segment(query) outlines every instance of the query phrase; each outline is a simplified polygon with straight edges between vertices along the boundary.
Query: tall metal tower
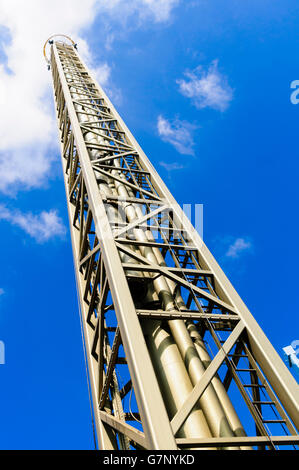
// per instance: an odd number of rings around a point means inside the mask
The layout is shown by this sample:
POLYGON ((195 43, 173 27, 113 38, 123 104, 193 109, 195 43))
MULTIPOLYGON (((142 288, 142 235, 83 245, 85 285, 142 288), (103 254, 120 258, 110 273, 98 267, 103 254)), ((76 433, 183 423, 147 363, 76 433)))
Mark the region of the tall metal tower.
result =
POLYGON ((52 74, 61 148, 61 152, 84 339, 97 440, 99 449, 258 449, 297 448, 299 443, 298 385, 172 195, 105 94, 81 60, 72 40, 56 36, 46 43, 50 56, 48 60, 52 74))

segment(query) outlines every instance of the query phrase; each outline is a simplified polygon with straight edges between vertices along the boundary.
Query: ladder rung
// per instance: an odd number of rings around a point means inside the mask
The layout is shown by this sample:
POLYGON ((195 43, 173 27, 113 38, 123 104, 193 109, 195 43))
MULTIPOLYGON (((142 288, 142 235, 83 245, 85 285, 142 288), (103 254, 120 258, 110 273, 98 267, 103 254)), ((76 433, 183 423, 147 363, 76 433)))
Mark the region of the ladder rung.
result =
POLYGON ((116 360, 116 364, 127 364, 126 358, 122 357, 118 357, 116 360))
POLYGON ((253 401, 251 402, 255 405, 275 405, 275 402, 271 401, 253 401))
POLYGON ((278 420, 271 419, 267 419, 263 420, 265 419, 261 420, 264 422, 262 423, 286 423, 286 421, 282 419, 276 419, 278 420))
POLYGON ((254 372, 257 370, 250 368, 243 368, 245 369, 241 368, 236 368, 236 370, 235 368, 236 372, 254 372))
POLYGON ((243 384, 244 387, 254 387, 258 388, 265 387, 264 385, 260 384, 243 384))
POLYGON ((233 353, 226 355, 230 357, 240 358, 244 358, 248 359, 248 356, 243 354, 236 354, 233 353))

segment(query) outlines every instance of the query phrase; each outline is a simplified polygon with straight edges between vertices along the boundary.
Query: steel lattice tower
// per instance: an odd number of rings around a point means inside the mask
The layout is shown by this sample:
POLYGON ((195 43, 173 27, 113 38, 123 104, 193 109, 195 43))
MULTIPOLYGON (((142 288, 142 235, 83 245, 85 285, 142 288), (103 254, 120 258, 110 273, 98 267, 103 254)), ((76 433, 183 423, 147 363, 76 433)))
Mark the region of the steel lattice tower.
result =
POLYGON ((98 446, 102 449, 273 449, 298 446, 298 385, 225 275, 163 182, 104 92, 98 85, 80 58, 73 41, 54 37, 50 42, 49 67, 52 73, 63 168, 82 325, 98 446), (246 421, 246 433, 240 421, 246 421))

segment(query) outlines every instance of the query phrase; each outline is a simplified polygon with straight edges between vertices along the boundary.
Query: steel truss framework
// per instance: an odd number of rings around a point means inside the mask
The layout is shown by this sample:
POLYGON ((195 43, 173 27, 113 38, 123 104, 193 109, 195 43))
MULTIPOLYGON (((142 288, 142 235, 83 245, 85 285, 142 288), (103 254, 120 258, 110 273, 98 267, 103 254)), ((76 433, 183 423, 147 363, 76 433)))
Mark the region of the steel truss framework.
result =
POLYGON ((299 421, 297 384, 266 337, 161 179, 109 100, 80 59, 75 47, 55 40, 51 45, 51 64, 73 250, 94 415, 99 449, 276 449, 286 445, 297 448, 299 442, 296 430, 299 421), (245 430, 241 423, 241 418, 250 423, 245 430))

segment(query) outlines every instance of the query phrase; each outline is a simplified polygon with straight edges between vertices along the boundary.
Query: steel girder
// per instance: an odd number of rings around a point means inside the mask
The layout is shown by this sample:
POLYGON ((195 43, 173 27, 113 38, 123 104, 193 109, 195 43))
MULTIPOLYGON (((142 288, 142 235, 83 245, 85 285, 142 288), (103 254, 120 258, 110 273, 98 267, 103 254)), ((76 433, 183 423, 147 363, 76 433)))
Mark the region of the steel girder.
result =
POLYGON ((270 343, 177 203, 105 94, 81 60, 75 48, 59 40, 51 44, 51 65, 75 268, 97 436, 99 449, 174 449, 197 448, 229 449, 240 448, 275 449, 285 445, 298 446, 298 389, 295 381, 270 343), (241 419, 252 423, 243 428, 241 419))

